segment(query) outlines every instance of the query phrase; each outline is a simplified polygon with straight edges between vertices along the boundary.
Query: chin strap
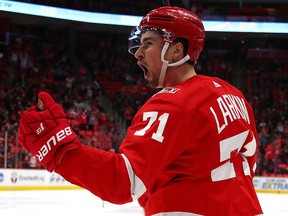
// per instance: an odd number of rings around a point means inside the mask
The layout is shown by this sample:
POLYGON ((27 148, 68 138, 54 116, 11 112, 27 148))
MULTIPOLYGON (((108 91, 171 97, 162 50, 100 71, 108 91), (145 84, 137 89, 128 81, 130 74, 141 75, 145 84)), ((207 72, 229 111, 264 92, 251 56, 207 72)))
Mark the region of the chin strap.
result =
POLYGON ((162 49, 161 56, 162 65, 159 77, 158 85, 157 88, 162 88, 163 86, 164 80, 167 70, 168 67, 172 67, 180 65, 184 63, 190 59, 190 57, 191 56, 187 55, 185 57, 178 61, 173 63, 169 64, 169 61, 165 60, 164 57, 170 44, 171 43, 166 42, 165 43, 162 49))

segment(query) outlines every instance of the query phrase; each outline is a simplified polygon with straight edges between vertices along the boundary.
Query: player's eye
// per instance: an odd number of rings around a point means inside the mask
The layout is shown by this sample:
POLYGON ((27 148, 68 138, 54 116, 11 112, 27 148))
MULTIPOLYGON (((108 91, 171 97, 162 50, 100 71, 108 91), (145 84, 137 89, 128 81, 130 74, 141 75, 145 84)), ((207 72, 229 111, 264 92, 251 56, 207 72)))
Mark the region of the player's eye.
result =
POLYGON ((140 44, 142 45, 138 48, 144 49, 145 50, 149 48, 153 45, 152 42, 145 42, 144 44, 140 44))

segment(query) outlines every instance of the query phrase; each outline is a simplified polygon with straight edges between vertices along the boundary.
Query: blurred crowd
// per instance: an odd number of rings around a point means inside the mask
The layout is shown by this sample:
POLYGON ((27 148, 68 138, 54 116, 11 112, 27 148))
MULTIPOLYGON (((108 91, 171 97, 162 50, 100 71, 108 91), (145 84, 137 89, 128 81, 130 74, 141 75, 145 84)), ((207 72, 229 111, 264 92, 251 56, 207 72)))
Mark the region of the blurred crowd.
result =
MULTIPOLYGON (((19 26, 13 25, 9 37, 9 43, 0 45, 0 168, 41 168, 37 162, 17 141, 17 130, 19 118, 22 112, 31 106, 36 104, 38 92, 42 90, 50 92, 58 103, 62 105, 73 128, 78 135, 82 143, 109 151, 117 151, 135 113, 155 91, 147 86, 140 68, 138 68, 134 57, 127 52, 127 35, 122 33, 76 32, 74 41, 66 30, 58 31, 45 27, 19 26), (7 149, 4 148, 7 140, 7 149)), ((238 86, 244 93, 254 110, 259 134, 259 143, 257 175, 288 175, 288 60, 288 54, 287 39, 251 38, 221 38, 209 38, 196 66, 196 71, 200 74, 216 76, 226 80, 238 86)), ((51 1, 40 2, 70 4, 82 1, 51 1)))
POLYGON ((288 49, 275 49, 266 46, 266 48, 259 49, 255 48, 251 48, 247 54, 245 86, 246 92, 246 96, 254 109, 255 114, 257 121, 257 125, 258 129, 260 146, 259 147, 257 175, 269 175, 273 174, 280 175, 287 174, 288 158, 288 60, 288 49))

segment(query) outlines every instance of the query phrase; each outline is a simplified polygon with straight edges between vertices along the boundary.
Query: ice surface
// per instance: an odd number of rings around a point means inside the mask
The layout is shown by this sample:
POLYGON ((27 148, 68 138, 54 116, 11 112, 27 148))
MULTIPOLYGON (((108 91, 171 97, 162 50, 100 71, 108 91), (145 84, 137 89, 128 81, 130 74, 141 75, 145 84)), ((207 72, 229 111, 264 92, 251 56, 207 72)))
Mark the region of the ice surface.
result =
MULTIPOLYGON (((0 216, 30 216, 34 215, 49 216, 57 215, 61 216, 61 214, 69 216, 130 216, 144 216, 142 209, 139 207, 137 202, 134 202, 123 205, 116 205, 103 201, 86 190, 50 190, 46 191, 0 191, 0 216)), ((288 194, 271 194, 259 193, 258 196, 264 212, 266 216, 288 216, 288 194)))

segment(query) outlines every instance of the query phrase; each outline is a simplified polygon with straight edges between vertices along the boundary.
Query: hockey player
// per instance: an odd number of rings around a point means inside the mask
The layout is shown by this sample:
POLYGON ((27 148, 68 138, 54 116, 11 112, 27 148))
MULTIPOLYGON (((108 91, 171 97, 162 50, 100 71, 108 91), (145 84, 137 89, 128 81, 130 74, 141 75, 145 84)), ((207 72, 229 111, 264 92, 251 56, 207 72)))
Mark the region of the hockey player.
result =
POLYGON ((118 204, 123 204, 139 198, 147 216, 188 216, 192 215, 239 216, 260 215, 262 211, 252 181, 256 167, 255 155, 258 143, 258 139, 252 110, 240 91, 221 79, 196 74, 194 66, 204 45, 205 35, 203 24, 195 14, 182 8, 165 6, 153 10, 144 16, 140 24, 132 33, 130 37, 131 46, 129 51, 135 55, 139 66, 143 69, 145 78, 151 86, 163 89, 150 98, 136 114, 121 145, 119 154, 104 151, 81 144, 67 121, 60 105, 54 101, 50 95, 44 92, 38 93, 44 109, 40 111, 37 106, 30 108, 21 116, 19 130, 19 141, 51 172, 56 171, 67 180, 88 190, 104 200, 118 204))

